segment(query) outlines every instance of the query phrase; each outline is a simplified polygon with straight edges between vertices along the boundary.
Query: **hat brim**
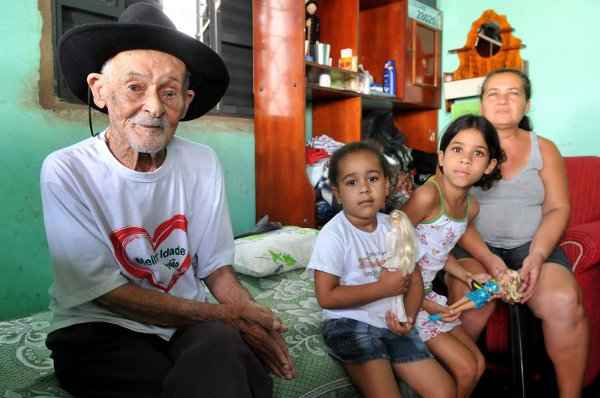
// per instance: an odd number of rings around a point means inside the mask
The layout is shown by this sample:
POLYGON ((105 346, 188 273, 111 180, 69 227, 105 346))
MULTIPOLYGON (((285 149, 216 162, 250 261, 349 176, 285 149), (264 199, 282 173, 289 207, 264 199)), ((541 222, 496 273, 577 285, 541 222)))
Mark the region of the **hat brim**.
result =
MULTIPOLYGON (((61 71, 72 93, 83 102, 87 104, 87 76, 91 73, 98 73, 105 62, 120 52, 138 49, 151 49, 171 54, 184 62, 191 76, 189 89, 195 91, 195 96, 182 121, 195 119, 211 110, 224 95, 229 83, 229 75, 222 59, 208 46, 178 31, 156 25, 117 23, 84 24, 70 30, 60 38, 58 49, 61 71)), ((107 113, 106 108, 100 109, 92 102, 92 106, 102 112, 107 113)))

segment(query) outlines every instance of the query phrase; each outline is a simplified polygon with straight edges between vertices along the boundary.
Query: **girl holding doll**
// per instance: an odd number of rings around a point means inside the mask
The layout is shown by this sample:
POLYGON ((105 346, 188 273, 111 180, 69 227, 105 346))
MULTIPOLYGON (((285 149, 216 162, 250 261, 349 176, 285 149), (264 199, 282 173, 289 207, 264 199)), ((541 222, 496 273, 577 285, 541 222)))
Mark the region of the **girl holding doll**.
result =
POLYGON ((436 358, 441 361, 451 374, 456 384, 456 395, 461 398, 470 396, 485 368, 485 360, 474 342, 462 328, 458 319, 460 312, 447 308, 447 298, 432 291, 432 283, 437 273, 442 269, 471 287, 473 281, 483 283, 491 277, 486 274, 472 275, 457 263, 449 254, 468 226, 478 214, 479 208, 477 201, 468 192, 474 185, 488 190, 496 180, 501 178, 499 167, 504 157, 495 128, 482 116, 466 115, 458 118, 449 125, 441 140, 438 155, 438 166, 436 174, 414 192, 402 209, 414 224, 422 256, 418 262, 424 284, 425 296, 416 320, 416 327, 421 338, 436 358), (441 320, 432 320, 430 314, 441 314, 441 320))
POLYGON ((318 236, 308 268, 314 270, 316 297, 323 311, 322 333, 330 354, 342 363, 352 381, 364 397, 385 397, 396 398, 401 396, 397 378, 402 379, 422 397, 456 397, 456 387, 451 377, 430 353, 413 326, 423 298, 423 284, 418 266, 412 274, 389 271, 382 267, 389 255, 386 251, 386 235, 390 230, 389 216, 380 212, 390 191, 388 165, 378 148, 366 142, 355 142, 338 149, 330 160, 329 177, 333 192, 344 208, 323 227, 318 236), (391 309, 392 299, 403 294, 406 319, 401 323, 391 309))

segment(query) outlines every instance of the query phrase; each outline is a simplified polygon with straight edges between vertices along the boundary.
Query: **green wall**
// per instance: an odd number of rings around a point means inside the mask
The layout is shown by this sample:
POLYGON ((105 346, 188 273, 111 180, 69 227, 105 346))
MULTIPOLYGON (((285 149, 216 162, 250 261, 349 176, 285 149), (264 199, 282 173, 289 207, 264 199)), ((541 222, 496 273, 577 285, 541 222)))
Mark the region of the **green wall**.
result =
MULTIPOLYGON (((527 47, 521 50, 521 56, 529 62, 529 74, 533 85, 532 107, 530 113, 536 132, 554 141, 564 155, 600 155, 600 101, 597 96, 600 91, 600 54, 597 41, 599 37, 597 25, 600 12, 600 1, 596 0, 485 0, 438 0, 438 7, 442 10, 444 19, 442 68, 444 72, 453 72, 458 66, 458 57, 454 54, 448 54, 448 50, 462 47, 473 22, 487 9, 492 9, 499 14, 506 15, 516 35, 527 47)), ((442 109, 439 114, 440 130, 451 120, 449 114, 442 109)))
MULTIPOLYGON (((0 320, 45 309, 48 301, 47 290, 52 280, 42 221, 39 188, 39 170, 43 158, 53 150, 75 143, 88 136, 86 113, 80 110, 56 111, 42 109, 38 102, 40 47, 42 20, 36 0, 19 0, 6 7, 0 23, 0 47, 4 61, 0 65, 0 195, 2 206, 0 210, 0 238, 3 261, 0 270, 0 320)), ((458 65, 457 56, 446 53, 449 49, 462 47, 472 22, 488 7, 507 16, 517 35, 527 46, 521 54, 529 63, 534 92, 531 114, 536 131, 554 140, 565 155, 600 154, 600 101, 595 97, 600 90, 600 80, 596 75, 600 69, 600 53, 595 42, 598 35, 593 29, 600 11, 600 2, 593 0, 521 1, 481 0, 438 0, 438 5, 444 13, 443 52, 443 71, 452 73, 458 65)), ((248 230, 255 222, 254 151, 253 124, 249 120, 211 117, 195 122, 182 124, 179 130, 181 136, 209 145, 216 150, 224 166, 231 214, 236 233, 248 230)), ((449 114, 442 110, 439 115, 441 128, 449 122, 449 114)), ((95 123, 97 131, 106 123, 101 116, 96 116, 95 123)))
MULTIPOLYGON (((0 236, 2 259, 0 266, 0 320, 23 315, 46 309, 48 304, 47 290, 51 282, 51 270, 43 226, 39 186, 39 171, 44 157, 52 151, 79 141, 89 136, 86 113, 80 109, 61 111, 42 110, 38 102, 38 93, 42 20, 37 0, 18 0, 6 5, 0 24, 0 46, 3 60, 0 64, 0 182, 0 224, 0 236)), ((254 162, 253 124, 251 120, 213 117, 180 125, 179 135, 212 146, 217 151, 225 170, 230 210, 236 233, 251 229, 255 220, 254 162)), ((103 116, 96 116, 95 129, 99 130, 106 124, 103 116)))

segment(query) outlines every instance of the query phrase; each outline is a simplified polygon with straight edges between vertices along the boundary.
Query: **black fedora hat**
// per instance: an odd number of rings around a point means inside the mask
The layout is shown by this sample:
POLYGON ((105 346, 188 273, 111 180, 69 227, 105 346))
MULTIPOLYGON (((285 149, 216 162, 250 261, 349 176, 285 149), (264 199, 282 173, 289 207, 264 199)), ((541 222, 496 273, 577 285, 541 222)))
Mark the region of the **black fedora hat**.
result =
MULTIPOLYGON (((183 120, 195 119, 212 109, 223 96, 229 84, 229 74, 223 61, 217 53, 199 41, 180 32, 160 8, 152 4, 140 2, 130 6, 120 16, 118 22, 86 24, 75 27, 61 36, 58 48, 60 66, 67 83, 73 94, 83 102, 87 104, 88 90, 86 79, 88 74, 100 71, 105 62, 120 52, 138 49, 147 49, 161 51, 172 55, 184 62, 190 74, 190 87, 196 94, 183 120)), ((92 102, 93 107, 105 113, 107 109, 100 109, 92 102)))

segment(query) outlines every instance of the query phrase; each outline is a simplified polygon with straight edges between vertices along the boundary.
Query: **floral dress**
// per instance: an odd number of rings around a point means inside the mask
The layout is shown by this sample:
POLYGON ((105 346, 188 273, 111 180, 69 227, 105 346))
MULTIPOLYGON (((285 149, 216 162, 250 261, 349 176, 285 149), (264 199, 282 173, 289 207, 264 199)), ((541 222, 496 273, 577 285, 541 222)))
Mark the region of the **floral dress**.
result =
MULTIPOLYGON (((447 306, 447 298, 434 292, 432 288, 432 282, 438 272, 445 266, 449 253, 466 230, 467 224, 467 218, 470 201, 468 196, 465 212, 465 217, 461 219, 452 218, 447 214, 444 197, 436 181, 431 178, 428 182, 434 184, 439 191, 441 202, 441 212, 435 220, 421 223, 415 228, 420 247, 420 252, 424 254, 418 262, 421 269, 425 294, 424 299, 429 299, 443 306, 447 306)), ((429 313, 422 309, 417 314, 416 325, 421 340, 426 341, 442 333, 448 332, 461 324, 459 320, 449 322, 429 320, 429 313)))

